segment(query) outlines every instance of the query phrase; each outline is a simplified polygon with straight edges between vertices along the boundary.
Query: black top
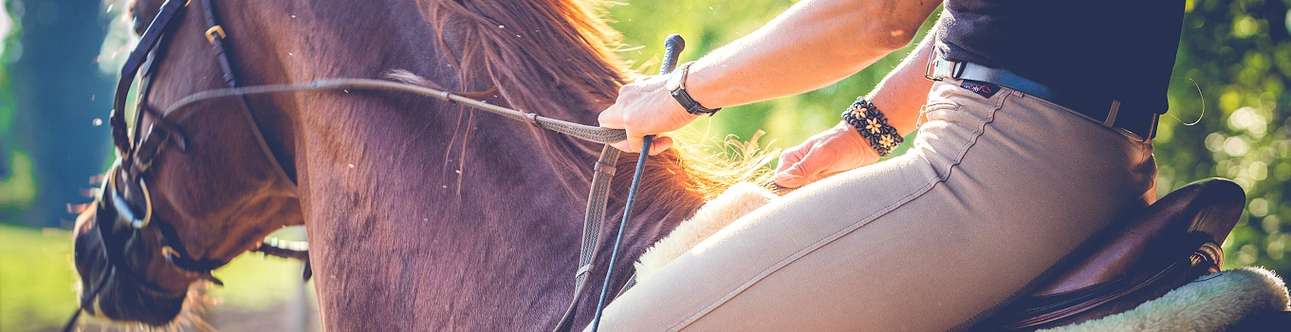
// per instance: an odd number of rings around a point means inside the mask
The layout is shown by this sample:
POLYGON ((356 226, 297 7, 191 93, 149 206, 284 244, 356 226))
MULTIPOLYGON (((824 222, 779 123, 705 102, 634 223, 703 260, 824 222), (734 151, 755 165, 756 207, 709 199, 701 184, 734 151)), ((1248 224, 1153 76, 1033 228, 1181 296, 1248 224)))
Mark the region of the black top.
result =
POLYGON ((1121 111, 1164 113, 1167 108, 1166 93, 1179 41, 1185 0, 1094 0, 1072 1, 1030 0, 946 0, 938 46, 950 60, 965 61, 995 68, 1006 69, 1047 86, 1060 95, 1079 94, 1083 96, 1120 99, 1122 103, 1121 111))

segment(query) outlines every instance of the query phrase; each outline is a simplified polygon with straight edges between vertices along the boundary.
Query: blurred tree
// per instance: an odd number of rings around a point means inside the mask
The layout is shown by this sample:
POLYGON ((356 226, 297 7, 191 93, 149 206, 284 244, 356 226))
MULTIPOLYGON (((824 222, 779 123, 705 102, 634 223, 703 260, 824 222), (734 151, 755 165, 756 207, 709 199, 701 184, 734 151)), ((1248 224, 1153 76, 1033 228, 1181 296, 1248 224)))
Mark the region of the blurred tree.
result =
POLYGON ((1243 220, 1225 245, 1228 266, 1260 265, 1274 267, 1283 275, 1291 275, 1291 259, 1286 254, 1291 247, 1291 205, 1285 194, 1291 187, 1291 118, 1287 108, 1291 101, 1285 90, 1291 80, 1291 26, 1288 21, 1290 0, 1192 0, 1187 2, 1183 33, 1170 91, 1171 111, 1162 119, 1155 145, 1159 166, 1158 188, 1160 193, 1200 178, 1218 176, 1233 179, 1247 191, 1248 204, 1243 220))
POLYGON ((102 0, 8 0, 7 7, 18 26, 17 47, 6 52, 14 52, 15 61, 7 64, 17 111, 15 131, 17 149, 27 151, 32 159, 37 190, 36 199, 24 218, 29 225, 53 226, 68 218, 64 208, 66 203, 87 200, 79 193, 90 176, 101 171, 106 152, 107 129, 93 124, 95 118, 105 118, 110 108, 113 78, 100 70, 98 58, 110 18, 105 13, 102 0))
MULTIPOLYGON (((22 156, 11 156, 17 153, 12 143, 15 137, 13 133, 14 122, 14 112, 13 97, 9 82, 9 76, 5 66, 0 65, 0 223, 14 218, 14 211, 21 210, 30 204, 34 190, 28 186, 19 187, 29 176, 14 169, 24 167, 16 164, 21 162, 22 156)), ((15 48, 15 39, 10 37, 15 29, 5 2, 0 1, 0 64, 10 63, 15 52, 5 52, 15 48)))

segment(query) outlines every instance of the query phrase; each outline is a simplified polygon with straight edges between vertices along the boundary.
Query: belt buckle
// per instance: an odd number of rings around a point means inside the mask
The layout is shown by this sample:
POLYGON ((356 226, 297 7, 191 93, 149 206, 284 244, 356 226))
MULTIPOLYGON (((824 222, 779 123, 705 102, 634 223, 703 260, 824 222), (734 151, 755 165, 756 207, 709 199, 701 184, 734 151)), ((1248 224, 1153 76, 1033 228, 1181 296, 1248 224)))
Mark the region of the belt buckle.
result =
POLYGON ((924 72, 924 78, 933 81, 940 81, 942 78, 936 77, 935 73, 937 66, 937 62, 942 59, 939 55, 940 51, 934 45, 933 48, 929 53, 924 72))
POLYGON ((940 58, 935 54, 939 53, 934 49, 929 55, 926 64, 925 69, 923 74, 925 79, 932 81, 940 81, 940 79, 933 76, 933 73, 936 66, 936 62, 940 58))
POLYGON ((946 78, 958 79, 963 73, 966 67, 964 62, 949 60, 939 56, 940 51, 935 51, 929 55, 928 64, 925 69, 924 76, 927 79, 933 81, 940 81, 946 78))

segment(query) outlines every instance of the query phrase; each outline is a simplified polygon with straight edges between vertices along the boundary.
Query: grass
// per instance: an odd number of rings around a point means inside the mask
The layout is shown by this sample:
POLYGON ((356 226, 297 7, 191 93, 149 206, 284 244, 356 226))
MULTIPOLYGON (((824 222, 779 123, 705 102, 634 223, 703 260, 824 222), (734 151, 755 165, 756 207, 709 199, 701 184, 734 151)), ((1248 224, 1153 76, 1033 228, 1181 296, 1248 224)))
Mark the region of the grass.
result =
MULTIPOLYGON (((36 229, 0 224, 0 331, 13 332, 51 330, 59 327, 76 306, 76 275, 72 263, 72 241, 69 231, 58 229, 36 229)), ((231 309, 239 311, 264 311, 279 302, 293 300, 294 288, 300 287, 300 264, 274 258, 263 258, 256 254, 247 254, 240 257, 215 273, 226 282, 226 288, 213 290, 211 294, 221 302, 214 310, 231 309)), ((220 326, 216 320, 213 325, 220 326)))
POLYGON ((67 231, 50 229, 40 230, 0 224, 0 331, 26 331, 55 327, 71 313, 76 304, 75 295, 75 273, 72 265, 71 238, 67 231))

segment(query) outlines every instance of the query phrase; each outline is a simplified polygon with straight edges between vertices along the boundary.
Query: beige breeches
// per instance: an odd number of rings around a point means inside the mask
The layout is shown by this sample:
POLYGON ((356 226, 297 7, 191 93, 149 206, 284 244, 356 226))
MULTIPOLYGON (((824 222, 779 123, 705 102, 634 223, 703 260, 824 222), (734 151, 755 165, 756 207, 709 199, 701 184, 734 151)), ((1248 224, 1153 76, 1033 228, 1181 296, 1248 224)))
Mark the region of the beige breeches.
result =
POLYGON ((893 159, 830 177, 782 197, 732 223, 616 299, 607 307, 601 327, 605 331, 695 330, 700 331, 929 331, 954 329, 974 320, 1013 296, 1094 233, 1113 222, 1120 211, 1143 204, 1156 173, 1150 144, 1129 133, 1113 129, 1049 102, 1004 88, 988 99, 959 87, 957 81, 935 83, 923 113, 924 121, 910 150, 893 159))

